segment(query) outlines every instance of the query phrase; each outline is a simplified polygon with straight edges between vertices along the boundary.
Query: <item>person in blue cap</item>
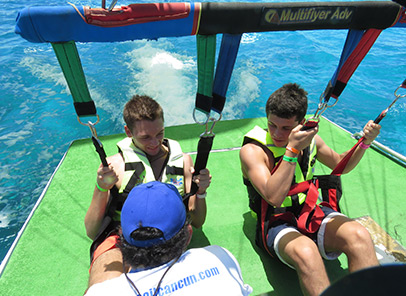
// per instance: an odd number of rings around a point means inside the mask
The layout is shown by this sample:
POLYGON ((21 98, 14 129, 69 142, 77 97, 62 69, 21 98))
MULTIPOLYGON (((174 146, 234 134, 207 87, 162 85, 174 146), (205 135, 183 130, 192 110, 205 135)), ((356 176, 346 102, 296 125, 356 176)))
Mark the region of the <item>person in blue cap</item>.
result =
POLYGON ((192 229, 181 197, 176 187, 172 185, 155 181, 140 185, 131 190, 123 206, 121 214, 121 232, 118 244, 123 256, 123 270, 127 271, 120 276, 91 286, 86 293, 87 296, 96 295, 203 295, 250 295, 253 289, 243 282, 240 267, 233 255, 228 250, 216 245, 186 250, 192 235, 192 229))

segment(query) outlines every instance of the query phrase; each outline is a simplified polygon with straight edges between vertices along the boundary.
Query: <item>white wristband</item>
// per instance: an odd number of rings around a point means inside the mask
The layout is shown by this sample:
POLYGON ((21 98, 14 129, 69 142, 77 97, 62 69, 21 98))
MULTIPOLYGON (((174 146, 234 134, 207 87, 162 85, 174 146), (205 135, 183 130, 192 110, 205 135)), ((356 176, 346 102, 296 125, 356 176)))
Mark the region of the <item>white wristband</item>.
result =
POLYGON ((207 192, 206 192, 202 194, 196 194, 196 197, 199 199, 205 199, 207 195, 207 192))

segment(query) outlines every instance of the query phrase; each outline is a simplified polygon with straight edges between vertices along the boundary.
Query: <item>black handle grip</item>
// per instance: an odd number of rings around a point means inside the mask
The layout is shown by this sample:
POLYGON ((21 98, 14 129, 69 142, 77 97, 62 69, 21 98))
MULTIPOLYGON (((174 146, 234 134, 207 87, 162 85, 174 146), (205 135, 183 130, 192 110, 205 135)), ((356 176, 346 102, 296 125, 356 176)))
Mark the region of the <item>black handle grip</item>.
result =
POLYGON ((98 153, 102 163, 104 167, 108 167, 108 164, 106 158, 106 154, 102 145, 99 140, 92 136, 92 140, 95 147, 97 153, 98 153))
MULTIPOLYGON (((201 137, 198 143, 198 146, 197 155, 194 168, 195 170, 193 174, 193 176, 199 175, 200 170, 206 168, 208 160, 209 154, 211 150, 213 143, 214 135, 209 135, 211 136, 205 136, 201 137)), ((193 195, 197 192, 198 188, 197 184, 193 182, 192 182, 190 194, 193 195)))
POLYGON ((374 120, 374 123, 378 124, 386 115, 387 114, 387 110, 383 110, 385 111, 382 111, 380 115, 374 120))

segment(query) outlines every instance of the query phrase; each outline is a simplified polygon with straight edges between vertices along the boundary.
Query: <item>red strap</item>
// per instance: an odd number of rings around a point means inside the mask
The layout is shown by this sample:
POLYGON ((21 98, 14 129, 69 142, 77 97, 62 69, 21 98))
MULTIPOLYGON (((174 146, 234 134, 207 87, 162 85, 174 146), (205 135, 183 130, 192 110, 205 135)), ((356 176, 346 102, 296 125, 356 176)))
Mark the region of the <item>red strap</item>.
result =
MULTIPOLYGON (((297 220, 292 213, 288 212, 282 214, 274 215, 272 219, 279 220, 283 220, 288 221, 292 219, 296 219, 298 229, 305 234, 313 234, 317 232, 325 215, 321 208, 317 203, 319 192, 318 190, 319 186, 317 179, 315 184, 310 180, 295 184, 290 189, 287 195, 290 196, 307 192, 305 201, 301 212, 297 220), (309 216, 313 211, 313 213, 309 221, 309 216)), ((361 138, 339 163, 331 174, 334 175, 341 175, 349 160, 363 138, 361 138)), ((269 205, 263 198, 261 201, 261 225, 262 239, 266 250, 269 251, 266 245, 265 234, 266 232, 264 223, 266 216, 266 210, 269 205)), ((338 208, 336 192, 337 191, 329 189, 329 202, 324 202, 320 204, 329 207, 337 211, 338 208)), ((272 175, 281 163, 279 162, 274 168, 271 173, 272 175)))
POLYGON ((309 183, 309 187, 307 192, 307 196, 301 212, 297 220, 297 225, 299 229, 302 233, 314 233, 318 230, 321 223, 324 217, 324 213, 318 205, 316 205, 318 198, 319 194, 318 189, 318 182, 315 183, 317 184, 309 183), (310 213, 314 210, 314 212, 312 216, 308 222, 310 213))
POLYGON ((356 69, 368 52, 378 37, 382 30, 376 29, 368 29, 364 34, 356 47, 351 54, 347 59, 342 67, 340 72, 337 78, 337 80, 342 82, 347 83, 350 78, 356 69))
POLYGON ((287 195, 289 196, 297 194, 303 192, 307 191, 309 188, 311 183, 312 183, 309 179, 309 181, 306 181, 292 185, 287 195))
MULTIPOLYGON (((318 229, 324 216, 325 216, 319 205, 316 204, 319 195, 318 188, 318 182, 316 179, 316 185, 309 181, 302 182, 291 187, 291 189, 288 194, 289 195, 297 194, 301 192, 307 192, 307 196, 301 212, 297 221, 298 227, 302 232, 309 233, 315 233, 318 229), (309 214, 314 210, 313 215, 308 223, 309 214)), ((351 157, 358 146, 364 138, 363 136, 352 148, 347 154, 339 163, 330 175, 341 175, 351 157)), ((328 190, 329 196, 329 202, 324 202, 320 204, 324 206, 328 206, 333 209, 337 211, 338 207, 336 192, 333 188, 328 190)))
POLYGON ((273 256, 269 249, 267 245, 267 233, 270 225, 275 221, 280 220, 288 222, 294 221, 296 219, 292 212, 287 212, 273 215, 269 220, 268 223, 268 229, 265 229, 265 221, 269 205, 262 197, 261 202, 261 233, 262 243, 265 250, 273 257, 273 256))
POLYGON ((348 162, 356 149, 361 142, 363 139, 364 141, 364 137, 362 137, 352 148, 347 154, 337 165, 332 172, 331 175, 341 175, 345 168, 348 162))
POLYGON ((328 189, 329 202, 327 203, 326 202, 322 203, 323 205, 328 204, 330 205, 330 206, 333 210, 338 211, 337 191, 336 189, 335 189, 328 189))

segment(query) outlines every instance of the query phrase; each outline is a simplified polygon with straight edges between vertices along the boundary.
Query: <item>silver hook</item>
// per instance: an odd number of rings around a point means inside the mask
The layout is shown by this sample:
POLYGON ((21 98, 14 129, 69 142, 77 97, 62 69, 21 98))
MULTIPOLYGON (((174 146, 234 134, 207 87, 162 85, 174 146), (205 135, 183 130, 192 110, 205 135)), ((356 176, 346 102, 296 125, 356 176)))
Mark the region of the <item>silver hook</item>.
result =
POLYGON ((406 97, 406 94, 401 95, 397 94, 398 90, 401 88, 405 88, 403 84, 401 84, 401 86, 400 84, 396 90, 395 90, 394 94, 396 97, 397 98, 401 98, 406 97))
POLYGON ((222 115, 223 114, 219 113, 219 118, 209 117, 209 118, 205 125, 205 132, 204 132, 199 136, 202 137, 208 137, 213 136, 215 135, 213 131, 213 129, 216 123, 221 119, 222 115), (213 122, 212 123, 210 129, 209 126, 209 121, 213 122))
POLYGON ((97 139, 98 139, 97 134, 97 132, 95 126, 92 122, 90 122, 89 120, 88 125, 91 131, 93 137, 97 139))
MULTIPOLYGON (((194 121, 200 125, 204 125, 207 124, 208 120, 209 122, 210 114, 208 113, 206 113, 206 120, 204 121, 198 121, 196 117, 196 111, 199 109, 194 108, 193 110, 193 114, 192 114, 194 121)), ((203 111, 202 113, 204 113, 203 111)))
POLYGON ((317 109, 312 117, 312 119, 318 119, 324 112, 328 107, 327 103, 324 102, 320 102, 317 109))
MULTIPOLYGON (((335 101, 333 104, 329 105, 327 104, 329 103, 324 100, 323 102, 323 98, 325 97, 325 93, 323 92, 320 97, 318 107, 315 113, 312 118, 317 120, 326 110, 328 108, 334 107, 338 102, 338 98, 332 98, 336 100, 335 101)), ((331 99, 332 97, 328 98, 331 99)))
POLYGON ((401 85, 399 85, 397 89, 396 89, 394 93, 395 97, 395 98, 391 103, 382 113, 382 117, 384 117, 391 107, 396 103, 399 98, 402 98, 406 97, 406 94, 401 95, 397 93, 400 88, 404 88, 402 83, 401 85))
POLYGON ((206 120, 204 121, 198 121, 196 117, 196 108, 194 108, 193 113, 193 118, 196 123, 200 125, 205 125, 205 131, 199 136, 201 137, 213 136, 215 135, 213 132, 214 125, 222 118, 222 115, 223 114, 215 112, 218 114, 218 118, 212 117, 210 113, 205 113, 206 117, 206 120), (212 123, 209 129, 209 122, 213 122, 212 123))
POLYGON ((95 126, 100 120, 99 115, 96 114, 97 119, 98 120, 94 123, 90 121, 87 122, 89 123, 84 123, 81 121, 79 115, 77 118, 80 124, 85 125, 83 126, 88 126, 90 128, 92 135, 95 139, 98 139, 97 134, 97 132, 95 126))

